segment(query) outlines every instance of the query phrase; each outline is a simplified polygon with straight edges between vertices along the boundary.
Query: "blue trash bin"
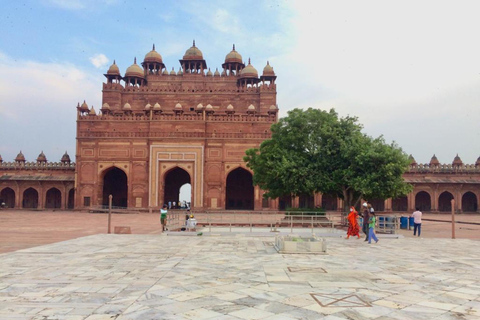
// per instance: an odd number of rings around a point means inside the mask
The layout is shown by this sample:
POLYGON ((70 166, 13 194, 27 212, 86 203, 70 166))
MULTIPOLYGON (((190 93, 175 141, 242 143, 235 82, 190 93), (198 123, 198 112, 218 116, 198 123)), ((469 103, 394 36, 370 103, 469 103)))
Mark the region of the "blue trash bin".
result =
POLYGON ((408 227, 408 217, 402 217, 404 216, 400 217, 400 228, 403 229, 407 229, 408 227))
POLYGON ((380 216, 378 220, 379 220, 379 228, 384 228, 385 226, 385 217, 381 216, 380 216))
POLYGON ((414 218, 412 217, 407 218, 409 219, 409 230, 413 228, 414 224, 414 218))

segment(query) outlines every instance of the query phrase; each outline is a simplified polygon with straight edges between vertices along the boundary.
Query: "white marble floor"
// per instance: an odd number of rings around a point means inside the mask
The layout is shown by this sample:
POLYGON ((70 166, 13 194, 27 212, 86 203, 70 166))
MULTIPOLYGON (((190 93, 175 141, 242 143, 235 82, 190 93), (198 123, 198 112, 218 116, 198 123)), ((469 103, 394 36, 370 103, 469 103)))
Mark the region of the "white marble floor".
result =
POLYGON ((206 233, 199 237, 193 232, 193 236, 157 235, 95 235, 0 255, 0 319, 67 320, 142 319, 358 319, 480 319, 480 241, 453 239, 394 238, 381 237, 377 244, 368 244, 362 240, 327 237, 327 254, 278 254, 273 246, 274 236, 270 234, 206 233))

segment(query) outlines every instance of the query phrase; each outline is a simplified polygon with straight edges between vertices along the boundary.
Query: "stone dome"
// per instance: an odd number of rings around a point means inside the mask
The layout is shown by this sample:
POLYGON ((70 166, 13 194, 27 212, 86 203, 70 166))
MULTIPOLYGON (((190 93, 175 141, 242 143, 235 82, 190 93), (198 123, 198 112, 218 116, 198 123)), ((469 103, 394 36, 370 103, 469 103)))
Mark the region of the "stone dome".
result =
POLYGON ((175 106, 175 109, 178 110, 182 110, 182 105, 179 103, 178 102, 175 106))
POLYGON ((417 163, 413 156, 410 154, 409 156, 410 164, 412 165, 416 165, 417 163))
POLYGON ((85 99, 81 106, 77 106, 78 109, 82 112, 88 112, 89 110, 89 108, 85 101, 85 99))
POLYGON ((201 103, 197 105, 196 109, 198 110, 202 110, 204 108, 202 104, 201 103))
POLYGON ((258 73, 256 69, 251 65, 250 58, 248 64, 245 68, 244 68, 241 70, 240 75, 242 78, 258 78, 258 73))
POLYGON ((89 115, 96 115, 96 112, 93 106, 92 106, 89 112, 89 115))
POLYGON ((273 69, 274 68, 269 65, 269 61, 267 61, 267 65, 264 67, 263 72, 263 76, 275 76, 275 74, 273 69))
POLYGON ((110 66, 107 72, 108 75, 118 75, 118 76, 120 75, 120 71, 118 66, 116 64, 115 60, 114 60, 113 64, 110 66))
POLYGON ((255 106, 252 104, 248 106, 248 110, 253 111, 255 110, 255 106))
POLYGON ((172 67, 172 69, 170 73, 170 75, 175 76, 176 74, 175 70, 174 72, 174 67, 172 67))
POLYGON ((463 165, 463 163, 461 159, 458 155, 459 154, 457 154, 454 159, 452 163, 452 165, 456 165, 459 166, 463 165))
POLYGON ((476 168, 477 167, 480 167, 480 157, 478 157, 475 163, 476 168))
POLYGON ((220 74, 218 70, 218 69, 217 67, 215 72, 214 73, 215 78, 216 76, 220 76, 220 74))
POLYGON ((102 107, 102 109, 106 110, 110 110, 110 107, 108 103, 104 103, 102 107))
POLYGON ((207 74, 207 76, 213 76, 213 73, 211 71, 209 67, 207 74))
POLYGON ((235 49, 235 45, 233 45, 233 47, 232 51, 228 54, 226 55, 225 59, 225 63, 240 63, 240 65, 243 61, 241 54, 236 51, 235 49))
POLYGON ((17 156, 16 155, 15 161, 20 162, 25 162, 25 157, 22 152, 21 150, 17 156))
POLYGON ((62 155, 61 162, 64 163, 69 163, 71 162, 70 157, 67 152, 67 150, 63 156, 62 155))
POLYGON ((123 109, 124 110, 132 110, 131 106, 128 102, 124 104, 123 109))
POLYGON ((145 106, 145 110, 147 110, 147 111, 151 109, 152 108, 150 104, 148 102, 145 106))
POLYGON ((203 60, 203 54, 195 45, 195 41, 194 39, 193 43, 192 47, 191 47, 186 51, 184 56, 183 57, 184 60, 203 60))
POLYGON ((439 161, 435 155, 436 154, 434 154, 431 159, 430 161, 430 165, 438 165, 440 164, 439 161))
POLYGON ((213 110, 213 106, 210 104, 209 104, 204 108, 207 110, 213 110))
POLYGON ((158 111, 161 110, 161 105, 159 103, 155 103, 154 107, 153 108, 154 111, 158 111))
POLYGON ((133 64, 129 67, 127 69, 125 73, 125 77, 135 77, 144 78, 144 71, 136 62, 136 57, 134 60, 134 64, 133 64))
POLYGON ((38 155, 37 160, 37 162, 46 162, 47 160, 47 159, 43 151, 40 151, 42 152, 38 155))
POLYGON ((234 110, 234 107, 230 104, 229 104, 226 109, 229 110, 234 110))
POLYGON ((155 50, 155 46, 153 43, 153 47, 151 51, 146 54, 144 59, 144 63, 149 62, 154 62, 163 64, 163 60, 161 55, 156 51, 155 50))

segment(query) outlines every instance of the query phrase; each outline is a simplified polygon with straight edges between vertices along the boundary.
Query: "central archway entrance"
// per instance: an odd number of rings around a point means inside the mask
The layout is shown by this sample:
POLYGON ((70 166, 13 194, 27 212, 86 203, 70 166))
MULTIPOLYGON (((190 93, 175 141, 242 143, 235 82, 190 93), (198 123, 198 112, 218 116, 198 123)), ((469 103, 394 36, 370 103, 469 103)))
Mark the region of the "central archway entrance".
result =
POLYGON ((127 177, 124 171, 118 168, 114 167, 107 170, 105 173, 103 181, 103 200, 102 204, 105 206, 109 206, 109 195, 112 194, 112 206, 117 207, 128 207, 128 192, 127 177))
POLYGON ((48 190, 46 194, 46 200, 45 207, 51 209, 60 208, 61 206, 61 191, 56 188, 52 188, 48 190))
POLYGON ((226 210, 254 210, 254 191, 252 174, 248 171, 242 168, 237 168, 229 173, 227 177, 226 190, 226 210))
MULTIPOLYGON (((176 167, 168 171, 165 175, 164 202, 166 204, 173 208, 173 207, 177 208, 181 207, 183 202, 183 201, 190 202, 185 199, 191 199, 191 196, 182 195, 182 200, 180 195, 181 189, 183 194, 189 188, 183 186, 187 185, 191 185, 191 181, 190 176, 186 170, 176 167), (182 203, 179 203, 181 199, 182 203), (175 203, 175 206, 172 204, 175 203)), ((191 186, 190 191, 191 193, 191 186)))

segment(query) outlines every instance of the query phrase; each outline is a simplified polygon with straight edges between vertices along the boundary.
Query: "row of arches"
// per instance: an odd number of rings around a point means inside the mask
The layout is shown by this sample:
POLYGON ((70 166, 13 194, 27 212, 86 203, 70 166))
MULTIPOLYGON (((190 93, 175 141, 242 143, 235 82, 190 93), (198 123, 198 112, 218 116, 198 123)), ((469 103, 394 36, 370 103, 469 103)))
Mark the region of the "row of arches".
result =
MULTIPOLYGON (((39 209, 40 197, 39 193, 37 189, 33 187, 29 187, 21 193, 20 206, 21 208, 30 209, 39 209)), ((52 187, 46 191, 45 198, 43 203, 43 207, 49 209, 59 209, 63 208, 62 203, 62 192, 58 188, 52 187)), ((13 189, 9 187, 4 187, 0 192, 0 203, 4 204, 8 208, 17 208, 17 194, 13 189)), ((74 201, 74 192, 73 188, 68 191, 68 196, 67 201, 66 208, 73 209, 74 201)))
MULTIPOLYGON (((229 173, 226 180, 226 186, 225 209, 230 210, 254 210, 254 191, 252 174, 248 170, 241 168, 237 168, 229 173)), ((175 167, 167 172, 164 177, 164 191, 162 199, 163 203, 178 203, 182 200, 187 202, 191 202, 192 196, 191 186, 192 180, 189 173, 180 167, 175 167), (183 189, 190 190, 190 194, 185 196, 183 189), (191 188, 184 188, 189 185, 191 188)), ((116 167, 112 167, 105 172, 103 179, 102 204, 109 205, 109 195, 112 194, 112 206, 119 207, 128 207, 128 179, 126 173, 122 170, 116 167)))

